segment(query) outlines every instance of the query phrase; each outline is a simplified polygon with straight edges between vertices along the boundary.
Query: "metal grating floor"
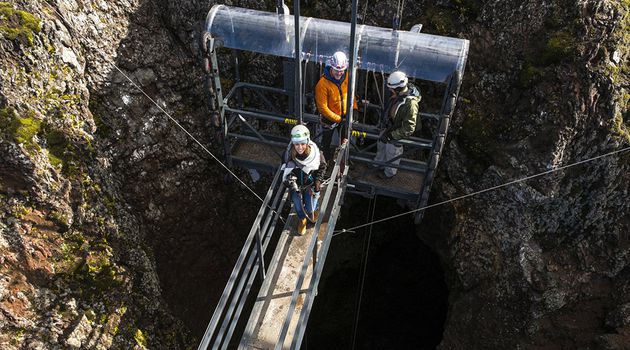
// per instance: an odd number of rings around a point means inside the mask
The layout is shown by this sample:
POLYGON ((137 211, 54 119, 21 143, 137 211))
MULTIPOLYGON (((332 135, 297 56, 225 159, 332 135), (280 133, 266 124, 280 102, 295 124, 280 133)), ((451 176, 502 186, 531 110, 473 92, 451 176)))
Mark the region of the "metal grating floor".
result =
POLYGON ((422 183, 424 179, 424 174, 422 173, 400 170, 397 173, 394 177, 387 179, 382 179, 378 177, 379 172, 382 172, 383 170, 372 168, 365 164, 356 162, 353 162, 350 166, 350 170, 349 174, 350 178, 349 183, 357 182, 373 184, 383 188, 400 189, 407 192, 419 194, 421 189, 422 183))

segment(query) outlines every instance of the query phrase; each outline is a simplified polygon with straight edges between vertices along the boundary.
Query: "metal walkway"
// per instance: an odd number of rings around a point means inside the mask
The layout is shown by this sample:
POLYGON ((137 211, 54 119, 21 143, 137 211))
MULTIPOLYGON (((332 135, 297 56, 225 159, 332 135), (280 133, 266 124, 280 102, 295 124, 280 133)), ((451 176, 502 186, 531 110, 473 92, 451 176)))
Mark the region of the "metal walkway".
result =
POLYGON ((285 224, 280 233, 274 235, 281 213, 286 210, 288 191, 281 181, 282 169, 277 171, 216 309, 198 349, 221 349, 236 348, 237 344, 239 349, 295 349, 299 347, 303 338, 310 312, 317 292, 317 288, 345 191, 349 167, 339 167, 346 153, 346 147, 342 147, 338 155, 330 178, 335 180, 327 184, 320 199, 320 214, 315 224, 302 237, 296 234, 297 217, 293 209, 286 217, 285 224), (257 291, 256 299, 252 300, 253 289, 257 291))

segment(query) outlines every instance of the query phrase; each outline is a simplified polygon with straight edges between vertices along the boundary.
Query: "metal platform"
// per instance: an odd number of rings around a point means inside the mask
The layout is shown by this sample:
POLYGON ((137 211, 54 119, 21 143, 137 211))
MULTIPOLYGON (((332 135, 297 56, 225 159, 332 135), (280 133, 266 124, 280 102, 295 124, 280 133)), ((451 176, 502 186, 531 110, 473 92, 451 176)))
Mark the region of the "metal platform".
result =
POLYGON ((380 168, 376 168, 360 163, 351 163, 348 183, 358 189, 363 189, 374 188, 377 194, 392 196, 412 200, 416 199, 419 195, 421 191, 424 177, 423 173, 404 170, 399 170, 394 177, 387 179, 382 179, 377 175, 384 171, 380 168))

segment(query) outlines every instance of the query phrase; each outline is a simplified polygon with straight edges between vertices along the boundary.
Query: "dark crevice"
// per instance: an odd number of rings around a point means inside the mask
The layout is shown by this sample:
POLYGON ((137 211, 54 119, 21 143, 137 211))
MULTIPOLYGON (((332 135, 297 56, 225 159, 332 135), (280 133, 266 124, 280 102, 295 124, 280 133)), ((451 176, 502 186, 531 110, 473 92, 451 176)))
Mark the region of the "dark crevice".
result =
MULTIPOLYGON (((438 256, 418 238, 412 217, 403 217, 373 226, 372 230, 358 324, 354 345, 354 349, 434 349, 441 342, 447 310, 448 291, 438 256)), ((357 310, 357 303, 362 276, 361 271, 364 261, 364 245, 368 229, 364 228, 352 233, 344 233, 333 238, 317 296, 309 321, 305 345, 309 349, 352 349, 357 310)), ((348 196, 336 229, 365 224, 370 202, 362 198, 348 196)), ((378 196, 375 219, 386 217, 406 210, 396 205, 394 200, 378 196)))

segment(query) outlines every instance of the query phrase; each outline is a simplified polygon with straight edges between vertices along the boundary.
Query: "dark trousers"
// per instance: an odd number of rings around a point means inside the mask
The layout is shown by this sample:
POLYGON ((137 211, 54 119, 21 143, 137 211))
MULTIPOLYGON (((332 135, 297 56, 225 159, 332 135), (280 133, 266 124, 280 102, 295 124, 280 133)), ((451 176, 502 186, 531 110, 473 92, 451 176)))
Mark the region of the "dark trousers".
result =
POLYGON ((321 140, 322 151, 327 162, 334 162, 334 153, 338 145, 332 145, 332 140, 335 132, 339 133, 339 142, 346 138, 347 129, 344 124, 335 128, 330 128, 327 124, 322 124, 322 142, 321 140))

